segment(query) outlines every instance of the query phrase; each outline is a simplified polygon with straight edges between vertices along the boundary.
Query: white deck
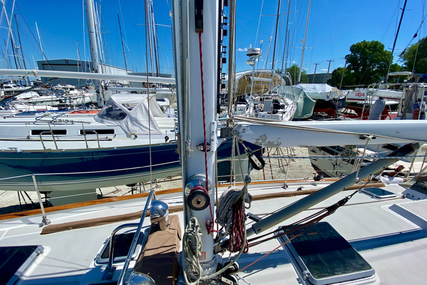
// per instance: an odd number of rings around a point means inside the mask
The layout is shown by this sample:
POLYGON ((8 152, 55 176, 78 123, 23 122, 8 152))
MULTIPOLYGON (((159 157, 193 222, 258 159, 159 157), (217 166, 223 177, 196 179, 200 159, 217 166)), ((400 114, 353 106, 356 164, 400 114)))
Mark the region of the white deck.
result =
MULTIPOLYGON (((427 200, 414 201, 407 199, 397 198, 378 200, 359 192, 345 206, 338 209, 336 213, 326 219, 343 237, 347 239, 374 268, 382 284, 425 284, 427 272, 424 268, 427 263, 427 200)), ((41 245, 45 248, 44 254, 36 259, 36 263, 26 273, 20 284, 44 283, 83 284, 94 281, 100 281, 105 265, 99 267, 94 264, 94 259, 113 229, 121 224, 135 222, 135 220, 82 229, 78 229, 40 236, 41 228, 37 225, 41 220, 41 214, 17 219, 0 221, 0 246, 41 245)), ((285 250, 280 249, 242 272, 238 276, 253 284, 277 284, 280 279, 280 284, 299 284, 298 276, 285 250)), ((53 224, 117 215, 142 211, 146 199, 142 198, 50 213, 47 215, 53 224)), ((254 201, 249 212, 260 215, 271 212, 304 197, 303 196, 254 201)), ((273 240, 251 248, 249 254, 243 254, 239 261, 240 269, 279 245, 278 240, 273 240)), ((313 213, 323 207, 331 205, 353 191, 345 191, 286 221, 282 225, 288 224, 313 213)), ((273 192, 284 192, 280 184, 250 186, 251 195, 273 192)), ((159 198, 173 205, 181 204, 181 194, 169 194, 159 198)), ((311 188, 319 188, 319 184, 304 183, 304 190, 311 188)), ((397 192, 404 190, 399 186, 390 186, 386 189, 397 192)), ((288 192, 294 190, 303 184, 290 185, 288 192)), ((183 213, 178 213, 181 219, 183 213)), ((246 284, 243 280, 239 284, 246 284)), ((149 219, 145 222, 148 226, 149 219)))

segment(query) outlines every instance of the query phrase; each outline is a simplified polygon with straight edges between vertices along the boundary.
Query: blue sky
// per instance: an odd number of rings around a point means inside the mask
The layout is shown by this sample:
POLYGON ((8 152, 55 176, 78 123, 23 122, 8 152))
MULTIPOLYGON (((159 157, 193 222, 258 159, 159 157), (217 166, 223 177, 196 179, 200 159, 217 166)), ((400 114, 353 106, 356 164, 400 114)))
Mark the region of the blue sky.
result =
MULTIPOLYGON (((333 69, 344 66, 344 56, 349 53, 349 49, 352 44, 365 40, 377 40, 383 43, 386 49, 391 50, 396 32, 404 0, 358 1, 328 0, 312 0, 303 67, 309 73, 313 73, 317 62, 317 73, 326 72, 331 59, 330 73, 333 69)), ((37 22, 44 51, 48 59, 66 58, 77 59, 77 41, 81 59, 90 59, 84 12, 84 0, 16 0, 14 14, 17 14, 24 54, 28 68, 34 68, 34 62, 43 58, 39 46, 35 23, 37 22)), ((118 24, 117 14, 120 14, 128 64, 128 68, 140 72, 146 70, 145 55, 144 0, 94 0, 100 7, 105 49, 104 55, 108 64, 124 67, 124 63, 118 24)), ((263 55, 257 67, 262 68, 271 68, 273 49, 273 39, 269 45, 270 38, 274 35, 275 16, 277 9, 278 0, 237 0, 237 13, 236 46, 237 50, 236 71, 247 70, 245 49, 251 45, 259 48, 261 39, 263 55)), ((173 65, 170 20, 171 0, 155 0, 153 3, 159 38, 159 52, 161 72, 173 73, 173 65)), ((302 47, 309 0, 292 0, 289 19, 289 44, 287 65, 300 64, 302 47)), ((425 0, 409 0, 407 5, 395 51, 395 59, 410 42, 418 29, 424 16, 425 0)), ((288 1, 282 0, 279 32, 275 62, 275 67, 281 67, 284 51, 285 26, 288 1)), ((5 17, 3 15, 1 34, 3 51, 7 33, 5 17)), ((9 16, 13 0, 6 0, 6 6, 9 16)), ((425 24, 418 33, 422 37, 427 36, 425 24)))

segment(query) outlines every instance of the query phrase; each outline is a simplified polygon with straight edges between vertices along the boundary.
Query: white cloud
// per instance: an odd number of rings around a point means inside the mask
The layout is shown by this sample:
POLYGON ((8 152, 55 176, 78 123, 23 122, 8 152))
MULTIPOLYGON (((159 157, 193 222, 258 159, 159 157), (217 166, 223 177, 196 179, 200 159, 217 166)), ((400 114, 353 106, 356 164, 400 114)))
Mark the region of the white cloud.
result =
POLYGON ((237 51, 246 51, 249 49, 247 48, 238 48, 237 51))
POLYGON ((321 69, 321 71, 327 71, 327 69, 321 69))

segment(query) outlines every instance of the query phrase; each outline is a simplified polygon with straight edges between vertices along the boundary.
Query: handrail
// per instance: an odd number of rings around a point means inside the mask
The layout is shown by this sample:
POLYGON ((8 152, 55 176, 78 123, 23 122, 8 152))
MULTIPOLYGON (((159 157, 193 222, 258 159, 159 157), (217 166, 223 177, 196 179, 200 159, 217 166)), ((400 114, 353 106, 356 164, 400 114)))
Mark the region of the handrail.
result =
POLYGON ((52 138, 54 142, 56 149, 58 149, 58 146, 54 136, 53 130, 52 129, 50 123, 48 123, 48 124, 50 131, 50 132, 52 136, 52 138))
POLYGON ((85 141, 87 149, 88 148, 89 148, 87 141, 86 132, 84 128, 84 124, 82 121, 82 128, 85 141))
MULTIPOLYGON (((46 145, 45 147, 44 141, 42 135, 46 134, 50 134, 57 150, 59 149, 57 144, 57 140, 55 139, 54 134, 49 124, 50 131, 44 131, 40 132, 39 136, 43 146, 43 149, 46 150, 46 145)), ((98 148, 101 148, 100 144, 99 135, 95 130, 86 131, 83 126, 84 140, 86 144, 86 148, 89 149, 88 142, 86 135, 89 131, 89 133, 92 132, 95 134, 96 134, 96 140, 98 144, 98 148)), ((83 125, 83 123, 81 124, 83 125)))
MULTIPOLYGON (((108 264, 106 270, 108 273, 105 279, 110 280, 112 279, 114 271, 113 269, 114 255, 114 242, 115 234, 120 230, 124 228, 133 227, 135 227, 139 225, 138 223, 132 223, 128 224, 125 224, 121 225, 114 229, 110 236, 109 241, 109 259, 108 264)), ((135 231, 135 235, 137 234, 135 231)))
MULTIPOLYGON (((96 130, 91 130, 87 131, 83 128, 85 127, 82 128, 83 131, 86 144, 87 148, 89 148, 87 141, 86 134, 92 132, 95 134, 96 134, 98 144, 98 148, 101 148, 100 144, 99 135, 96 130)), ((83 123, 82 124, 83 126, 83 123)))
POLYGON ((134 251, 140 235, 142 226, 148 209, 148 205, 150 204, 152 198, 155 194, 155 190, 151 190, 146 202, 143 213, 141 218, 133 240, 126 259, 121 273, 118 280, 117 284, 120 285, 124 284, 124 280, 133 252, 134 251))
POLYGON ((55 139, 52 130, 48 131, 44 131, 40 132, 39 136, 40 138, 40 142, 41 140, 42 144, 45 151, 46 149, 42 136, 44 134, 51 134, 57 150, 58 148, 58 147, 55 139))

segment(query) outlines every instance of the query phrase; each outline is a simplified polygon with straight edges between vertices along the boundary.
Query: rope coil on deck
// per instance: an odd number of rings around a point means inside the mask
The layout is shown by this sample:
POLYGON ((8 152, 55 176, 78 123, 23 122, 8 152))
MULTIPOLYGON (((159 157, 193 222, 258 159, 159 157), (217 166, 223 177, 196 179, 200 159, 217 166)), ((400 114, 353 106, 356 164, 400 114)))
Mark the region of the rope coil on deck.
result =
POLYGON ((189 222, 186 228, 183 238, 183 245, 185 246, 185 250, 183 250, 183 257, 189 267, 185 270, 183 270, 183 273, 186 284, 192 285, 198 284, 201 277, 202 272, 202 268, 200 264, 199 257, 201 255, 202 247, 201 237, 202 235, 201 229, 198 220, 194 217, 192 217, 189 222), (190 281, 189 277, 193 277, 196 279, 194 281, 190 281))

